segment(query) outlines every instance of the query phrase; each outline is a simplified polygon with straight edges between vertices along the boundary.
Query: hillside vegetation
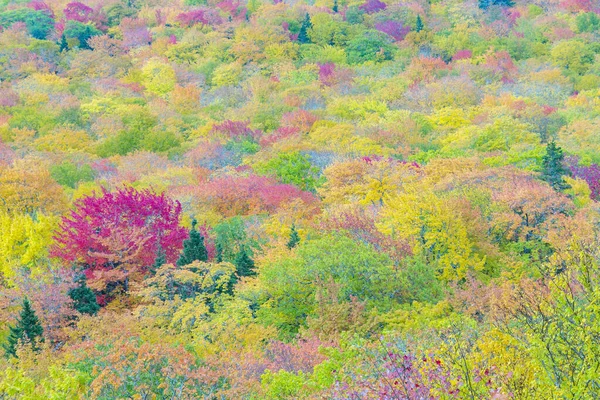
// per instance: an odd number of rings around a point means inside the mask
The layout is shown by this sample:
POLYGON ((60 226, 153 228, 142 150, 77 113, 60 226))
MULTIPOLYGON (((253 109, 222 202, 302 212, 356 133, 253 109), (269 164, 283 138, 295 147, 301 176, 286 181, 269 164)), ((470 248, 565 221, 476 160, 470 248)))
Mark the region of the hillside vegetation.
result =
POLYGON ((6 356, 0 358, 0 399, 356 399, 599 399, 600 391, 600 4, 593 0, 157 0, 0 0, 0 338, 6 356))

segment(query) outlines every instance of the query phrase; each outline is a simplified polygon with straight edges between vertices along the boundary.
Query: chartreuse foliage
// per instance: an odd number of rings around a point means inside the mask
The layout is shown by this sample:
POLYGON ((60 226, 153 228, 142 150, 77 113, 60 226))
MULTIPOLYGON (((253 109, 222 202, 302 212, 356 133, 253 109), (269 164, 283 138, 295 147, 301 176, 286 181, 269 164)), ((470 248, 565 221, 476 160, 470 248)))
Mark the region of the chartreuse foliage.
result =
POLYGON ((315 316, 318 312, 315 296, 319 288, 331 281, 338 285, 340 301, 348 302, 354 297, 361 301, 365 301, 369 308, 387 309, 393 304, 395 295, 400 291, 402 282, 396 279, 398 275, 387 256, 378 253, 368 246, 357 243, 342 235, 334 235, 303 242, 299 245, 294 253, 281 254, 275 259, 261 266, 258 276, 261 290, 267 295, 257 314, 265 323, 274 324, 287 334, 292 334, 305 325, 307 316, 315 316))
POLYGON ((4 282, 10 284, 15 276, 24 268, 28 270, 35 276, 40 276, 49 271, 48 251, 52 241, 53 230, 59 225, 56 217, 39 214, 34 217, 29 215, 0 213, 0 271, 4 282))

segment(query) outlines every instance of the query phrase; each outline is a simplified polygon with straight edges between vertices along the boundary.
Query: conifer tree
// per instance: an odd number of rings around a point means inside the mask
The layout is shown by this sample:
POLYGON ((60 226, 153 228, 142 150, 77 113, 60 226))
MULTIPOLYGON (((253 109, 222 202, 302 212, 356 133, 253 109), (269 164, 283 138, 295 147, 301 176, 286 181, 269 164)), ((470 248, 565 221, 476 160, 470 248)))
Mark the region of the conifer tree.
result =
POLYGON ((514 6, 514 1, 512 0, 478 0, 478 4, 480 9, 487 9, 491 6, 510 7, 514 6))
POLYGON ((215 253, 216 253, 215 260, 217 263, 223 262, 223 249, 221 243, 217 242, 215 248, 216 246, 215 253))
POLYGON ((334 2, 332 10, 334 13, 338 13, 339 10, 338 5, 338 0, 334 0, 334 2))
POLYGON ((166 253, 162 247, 159 242, 156 258, 154 263, 152 267, 152 271, 154 272, 163 265, 167 263, 166 257, 166 253))
POLYGON ((96 296, 92 290, 87 286, 86 281, 85 275, 82 274, 80 278, 76 281, 80 286, 73 288, 69 290, 69 296, 73 301, 73 307, 79 312, 83 314, 95 315, 100 309, 100 307, 97 302, 96 296))
POLYGON ((66 51, 68 50, 68 44, 65 35, 61 35, 60 47, 59 52, 66 51))
POLYGON ((290 249, 294 248, 300 242, 300 238, 294 224, 293 224, 291 228, 291 231, 289 240, 286 246, 290 249))
POLYGON ((541 179, 549 183, 555 190, 560 191, 571 187, 564 181, 563 176, 565 175, 569 175, 569 170, 564 165, 564 156, 561 148, 553 142, 548 143, 546 150, 546 154, 543 158, 542 163, 542 172, 541 179))
POLYGON ((424 28, 424 26, 421 18, 420 15, 418 15, 416 21, 415 31, 417 32, 421 32, 424 28))
POLYGON ((235 262, 236 269, 237 275, 241 277, 244 276, 250 276, 255 274, 254 270, 255 266, 254 262, 249 256, 247 251, 242 246, 242 248, 236 257, 235 262))
POLYGON ((310 39, 308 36, 308 30, 313 27, 312 26, 310 15, 307 13, 301 26, 300 29, 298 37, 298 42, 304 44, 311 43, 310 39))
POLYGON ((16 357, 16 350, 19 342, 31 345, 34 351, 39 351, 39 343, 43 342, 44 340, 42 336, 43 332, 43 328, 28 299, 24 298, 23 303, 23 307, 15 326, 10 328, 10 332, 8 338, 8 342, 3 346, 8 357, 12 356, 16 357))
POLYGON ((184 240, 183 245, 183 250, 177 262, 177 266, 182 266, 190 264, 195 261, 208 261, 208 254, 204 242, 204 237, 196 229, 197 221, 194 219, 192 223, 192 228, 190 231, 188 239, 184 240))

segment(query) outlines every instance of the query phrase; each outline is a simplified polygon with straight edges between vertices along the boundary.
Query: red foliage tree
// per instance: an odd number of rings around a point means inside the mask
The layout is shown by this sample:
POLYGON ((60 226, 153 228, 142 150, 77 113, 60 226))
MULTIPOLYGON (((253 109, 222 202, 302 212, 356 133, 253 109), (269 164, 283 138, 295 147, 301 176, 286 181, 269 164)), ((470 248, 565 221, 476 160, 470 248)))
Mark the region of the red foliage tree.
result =
POLYGON ((261 131, 257 130, 252 130, 249 126, 249 121, 235 121, 227 120, 219 124, 215 124, 212 129, 210 133, 221 134, 232 139, 245 139, 243 138, 258 139, 261 135, 261 131))
POLYGON ((67 5, 63 11, 66 20, 70 20, 77 21, 83 23, 93 22, 98 29, 103 30, 107 29, 106 22, 106 16, 99 8, 95 10, 88 6, 80 2, 72 2, 67 5))
POLYGON ((36 1, 32 1, 27 4, 27 7, 37 11, 42 11, 52 18, 54 19, 55 15, 51 8, 44 2, 43 1, 35 0, 36 1))
POLYGON ((209 9, 196 9, 188 12, 180 13, 176 18, 178 23, 183 26, 190 27, 200 23, 204 25, 217 25, 222 23, 222 19, 215 10, 209 9))
POLYGON ((311 193, 303 191, 292 185, 281 184, 272 178, 250 174, 246 176, 227 176, 215 178, 194 188, 188 188, 184 190, 194 193, 200 203, 204 203, 211 206, 218 212, 228 217, 238 215, 250 215, 268 212, 274 212, 284 204, 299 199, 308 204, 314 203, 317 199, 311 193))
POLYGON ((58 257, 69 263, 77 263, 86 267, 86 275, 90 278, 103 276, 119 269, 119 278, 125 278, 134 271, 143 271, 154 263, 159 246, 165 251, 167 262, 175 262, 187 233, 186 229, 179 226, 181 205, 162 194, 158 195, 149 190, 138 191, 133 188, 123 188, 111 193, 104 188, 100 196, 94 195, 79 199, 74 204, 74 208, 69 215, 63 217, 60 227, 54 238, 56 243, 50 252, 53 256, 58 257), (128 266, 123 270, 124 265, 128 266))

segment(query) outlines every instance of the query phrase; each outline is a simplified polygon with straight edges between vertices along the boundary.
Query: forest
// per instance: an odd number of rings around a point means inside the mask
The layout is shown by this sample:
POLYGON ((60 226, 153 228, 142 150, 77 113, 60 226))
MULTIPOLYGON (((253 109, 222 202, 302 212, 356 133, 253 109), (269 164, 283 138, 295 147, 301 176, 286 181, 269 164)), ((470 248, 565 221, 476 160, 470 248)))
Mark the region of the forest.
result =
POLYGON ((151 399, 507 400, 600 399, 600 2, 596 0, 0 0, 0 400, 151 399))

